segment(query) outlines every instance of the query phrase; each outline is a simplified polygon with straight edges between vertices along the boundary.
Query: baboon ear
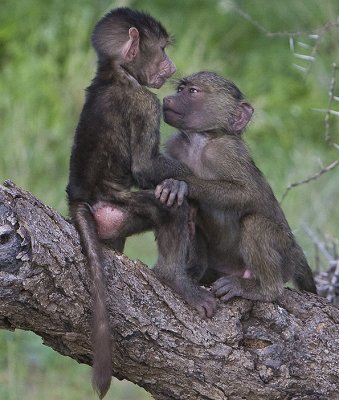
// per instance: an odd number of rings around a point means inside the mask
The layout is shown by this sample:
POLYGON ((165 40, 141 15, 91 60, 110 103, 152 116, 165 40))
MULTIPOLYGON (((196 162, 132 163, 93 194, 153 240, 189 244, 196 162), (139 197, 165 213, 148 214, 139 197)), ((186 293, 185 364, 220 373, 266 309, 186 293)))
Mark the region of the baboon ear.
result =
POLYGON ((139 33, 137 29, 138 28, 132 27, 129 30, 129 39, 124 45, 122 49, 122 55, 125 62, 130 62, 134 60, 137 55, 139 51, 139 33))
POLYGON ((250 120, 254 111, 253 107, 248 103, 242 100, 239 104, 239 111, 238 115, 234 118, 232 125, 233 130, 236 132, 242 131, 246 126, 250 120))

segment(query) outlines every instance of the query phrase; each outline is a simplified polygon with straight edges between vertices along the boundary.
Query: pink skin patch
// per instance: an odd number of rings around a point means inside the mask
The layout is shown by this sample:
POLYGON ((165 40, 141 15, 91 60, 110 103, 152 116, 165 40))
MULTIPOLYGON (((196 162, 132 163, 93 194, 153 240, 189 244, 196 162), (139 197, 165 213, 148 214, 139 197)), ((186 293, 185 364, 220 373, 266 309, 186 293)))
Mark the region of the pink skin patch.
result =
POLYGON ((116 207, 109 203, 99 203, 93 207, 93 215, 97 225, 97 230, 98 234, 101 239, 109 239, 116 235, 119 228, 125 220, 125 213, 120 209, 116 207))
POLYGON ((243 274, 242 278, 245 279, 252 279, 253 277, 253 275, 251 271, 247 269, 246 269, 243 274))

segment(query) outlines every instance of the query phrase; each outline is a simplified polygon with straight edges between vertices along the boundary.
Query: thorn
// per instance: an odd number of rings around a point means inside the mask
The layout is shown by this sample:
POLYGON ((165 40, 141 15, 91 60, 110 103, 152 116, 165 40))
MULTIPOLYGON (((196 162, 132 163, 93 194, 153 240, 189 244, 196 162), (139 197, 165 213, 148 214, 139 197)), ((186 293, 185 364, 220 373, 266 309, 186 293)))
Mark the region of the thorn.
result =
POLYGON ((296 64, 293 64, 294 67, 303 72, 306 72, 307 70, 307 68, 301 66, 296 64))
POLYGON ((305 43, 301 42, 297 42, 297 44, 301 47, 308 49, 312 47, 311 46, 305 43))
POLYGON ((326 113, 330 110, 324 109, 312 108, 311 110, 313 111, 320 112, 324 112, 326 113))
POLYGON ((315 59, 315 57, 307 55, 296 53, 294 53, 295 57, 300 58, 298 59, 302 59, 304 60, 313 62, 315 59))

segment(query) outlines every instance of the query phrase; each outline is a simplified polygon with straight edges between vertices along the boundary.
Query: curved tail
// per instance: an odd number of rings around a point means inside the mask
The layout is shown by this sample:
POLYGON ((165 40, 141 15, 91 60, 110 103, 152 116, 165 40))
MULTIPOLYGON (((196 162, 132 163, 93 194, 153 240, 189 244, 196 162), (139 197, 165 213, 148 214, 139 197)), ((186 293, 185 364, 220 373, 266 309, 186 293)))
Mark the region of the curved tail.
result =
POLYGON ((106 287, 102 267, 102 253, 101 246, 98 239, 95 222, 89 204, 82 202, 70 203, 70 212, 74 223, 79 233, 83 250, 88 260, 93 283, 92 288, 93 305, 92 334, 93 356, 93 363, 92 384, 100 399, 105 396, 110 386, 112 373, 111 338, 109 327, 109 321, 105 303, 106 295, 106 287))
POLYGON ((314 280, 312 271, 307 262, 304 256, 303 256, 297 261, 300 261, 296 264, 293 278, 293 282, 294 282, 298 289, 306 291, 317 294, 316 286, 314 280))

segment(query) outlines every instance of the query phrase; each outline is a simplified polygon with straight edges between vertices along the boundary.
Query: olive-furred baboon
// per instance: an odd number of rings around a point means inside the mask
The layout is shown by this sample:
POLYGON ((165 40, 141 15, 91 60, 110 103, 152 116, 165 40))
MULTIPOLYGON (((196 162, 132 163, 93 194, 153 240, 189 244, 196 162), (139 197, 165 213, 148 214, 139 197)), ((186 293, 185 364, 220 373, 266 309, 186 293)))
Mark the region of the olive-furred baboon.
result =
POLYGON ((170 42, 170 37, 163 26, 148 14, 125 8, 119 8, 111 11, 98 22, 93 31, 92 40, 98 59, 96 75, 87 90, 85 102, 75 134, 70 163, 69 182, 67 188, 70 214, 79 233, 83 249, 90 267, 93 283, 93 385, 102 399, 109 388, 112 372, 111 347, 108 316, 105 303, 105 283, 102 268, 103 259, 102 246, 103 240, 116 250, 123 251, 126 236, 150 229, 155 230, 158 240, 159 256, 156 268, 160 271, 169 267, 180 272, 186 256, 188 243, 188 207, 183 200, 187 189, 185 182, 177 182, 176 188, 172 193, 172 199, 179 205, 184 204, 175 210, 161 204, 154 196, 153 190, 158 183, 165 179, 188 171, 181 163, 159 152, 159 127, 161 115, 161 105, 155 94, 145 87, 159 88, 175 71, 175 66, 165 52, 165 48, 170 42), (133 186, 146 190, 131 192, 133 186))
MULTIPOLYGON (((281 208, 265 178, 255 164, 247 149, 241 134, 252 117, 253 109, 235 84, 212 72, 198 72, 181 80, 178 85, 176 94, 165 98, 163 102, 164 121, 179 130, 166 144, 167 154, 189 168, 193 173, 184 178, 188 186, 188 196, 194 207, 196 216, 195 232, 186 269, 196 283, 213 283, 211 291, 225 302, 235 296, 240 296, 248 299, 270 301, 277 299, 283 290, 284 283, 292 278, 299 289, 316 293, 312 272, 299 245, 297 244, 281 208)), ((162 202, 166 203, 172 187, 177 187, 174 179, 168 179, 157 186, 155 194, 162 202)))

